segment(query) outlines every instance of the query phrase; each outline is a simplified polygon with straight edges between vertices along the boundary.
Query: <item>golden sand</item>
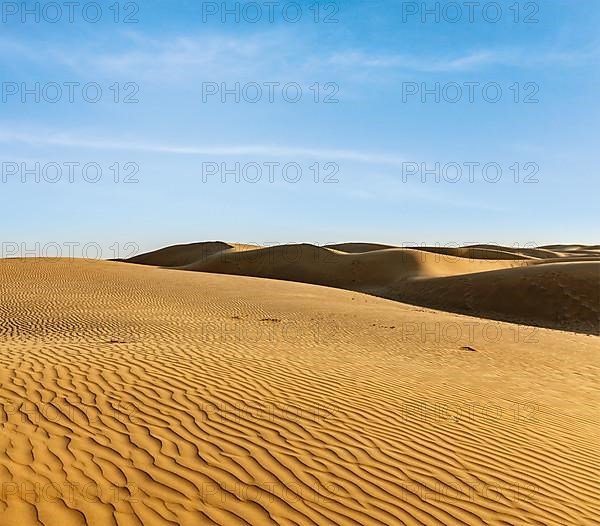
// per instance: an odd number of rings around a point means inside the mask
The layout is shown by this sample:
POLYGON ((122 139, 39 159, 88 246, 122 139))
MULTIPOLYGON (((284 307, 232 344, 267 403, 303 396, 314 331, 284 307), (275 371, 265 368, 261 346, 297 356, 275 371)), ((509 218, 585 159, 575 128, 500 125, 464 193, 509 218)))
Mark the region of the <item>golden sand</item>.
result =
POLYGON ((565 245, 541 248, 514 248, 484 245, 459 248, 430 247, 406 248, 366 243, 349 243, 320 247, 306 244, 262 247, 211 242, 169 247, 132 258, 129 262, 177 269, 259 277, 316 284, 362 292, 417 305, 481 317, 600 335, 600 247, 565 245))
MULTIPOLYGON (((600 521, 599 368, 600 339, 596 336, 514 324, 431 310, 356 292, 308 284, 238 276, 190 272, 116 262, 53 260, 0 260, 0 522, 2 526, 271 524, 390 525, 597 525, 600 521)), ((446 263, 447 270, 403 256, 410 279, 455 279, 477 262, 446 263)), ((536 270, 535 259, 493 259, 481 264, 489 273, 536 270)), ((364 259, 338 249, 329 249, 353 265, 360 280, 364 259)), ((389 286, 389 275, 378 276, 368 286, 389 286)))

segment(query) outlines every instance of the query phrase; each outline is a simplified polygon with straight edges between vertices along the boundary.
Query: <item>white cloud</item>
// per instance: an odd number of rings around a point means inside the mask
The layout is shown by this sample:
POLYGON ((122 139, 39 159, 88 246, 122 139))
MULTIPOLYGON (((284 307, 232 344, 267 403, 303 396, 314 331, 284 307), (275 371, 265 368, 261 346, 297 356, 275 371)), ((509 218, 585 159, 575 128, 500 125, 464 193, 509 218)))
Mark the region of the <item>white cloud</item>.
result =
POLYGON ((0 38, 0 56, 11 63, 18 59, 28 60, 43 65, 54 64, 65 67, 83 76, 96 75, 114 76, 125 75, 129 78, 159 80, 166 82, 183 80, 187 78, 200 76, 218 79, 234 74, 238 76, 259 75, 275 76, 298 71, 303 54, 295 52, 288 38, 281 32, 265 32, 256 35, 234 36, 215 33, 198 36, 181 35, 165 38, 151 38, 138 33, 126 33, 119 38, 119 47, 114 50, 111 42, 96 42, 80 48, 75 48, 53 44, 47 46, 14 39, 0 38))
POLYGON ((33 146, 52 146, 72 148, 84 148, 97 150, 138 152, 156 154, 199 156, 234 157, 260 156, 271 159, 276 158, 312 161, 316 160, 360 163, 369 167, 378 166, 394 169, 390 174, 366 171, 364 166, 355 171, 354 181, 347 180, 341 191, 352 198, 364 200, 382 199, 388 202, 395 202, 417 200, 455 208, 494 211, 505 210, 485 202, 467 199, 441 186, 433 188, 414 181, 408 185, 398 177, 407 159, 395 154, 355 150, 335 149, 273 145, 187 145, 157 144, 124 140, 107 140, 100 138, 85 138, 80 134, 47 130, 42 134, 33 134, 0 128, 0 143, 21 143, 33 146), (365 177, 369 182, 368 192, 364 190, 365 177))
POLYGON ((189 155, 210 155, 228 157, 239 157, 255 155, 270 156, 277 158, 291 158, 314 159, 332 161, 349 161, 394 166, 401 166, 406 160, 397 155, 382 153, 340 149, 324 149, 309 147, 295 147, 276 145, 183 145, 163 144, 129 141, 125 139, 115 140, 108 140, 100 138, 85 138, 80 135, 66 132, 58 132, 49 130, 43 134, 32 134, 25 132, 10 131, 0 128, 0 142, 9 143, 23 143, 34 146, 51 146, 83 148, 112 151, 125 151, 164 154, 189 155))
POLYGON ((332 54, 327 61, 332 65, 353 69, 364 68, 383 70, 400 70, 435 73, 442 72, 458 72, 471 71, 492 66, 523 67, 541 67, 553 65, 575 65, 592 61, 600 56, 600 48, 590 48, 585 50, 573 51, 549 51, 539 52, 529 49, 525 50, 521 49, 480 50, 460 55, 445 57, 370 53, 357 50, 349 50, 332 54))
POLYGON ((398 69, 425 72, 447 72, 471 70, 477 67, 498 63, 505 59, 503 54, 489 51, 482 51, 453 58, 444 59, 436 57, 425 57, 398 55, 380 55, 357 51, 345 51, 347 52, 336 53, 329 57, 329 64, 346 67, 359 68, 398 69))
POLYGON ((542 67, 552 65, 571 65, 591 62, 599 57, 600 47, 593 44, 582 50, 509 48, 503 49, 481 49, 448 55, 402 54, 347 48, 333 51, 329 54, 315 53, 303 39, 295 39, 283 30, 273 30, 242 36, 219 33, 151 38, 139 33, 131 32, 120 35, 118 48, 113 50, 112 42, 90 42, 88 46, 76 49, 54 45, 46 46, 5 38, 0 39, 0 53, 13 62, 16 57, 45 64, 56 63, 82 74, 127 75, 132 78, 147 78, 167 82, 200 76, 222 79, 233 76, 240 78, 251 76, 274 79, 292 77, 297 80, 324 74, 353 78, 362 70, 421 72, 466 72, 494 66, 521 67, 542 67))

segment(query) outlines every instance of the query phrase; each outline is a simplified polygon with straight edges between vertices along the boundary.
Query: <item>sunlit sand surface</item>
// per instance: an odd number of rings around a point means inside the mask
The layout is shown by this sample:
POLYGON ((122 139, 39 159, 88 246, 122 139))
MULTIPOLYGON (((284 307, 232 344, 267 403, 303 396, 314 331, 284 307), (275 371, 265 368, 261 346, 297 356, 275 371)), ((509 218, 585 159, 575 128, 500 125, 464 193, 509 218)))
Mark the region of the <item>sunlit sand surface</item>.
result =
POLYGON ((310 254, 325 249, 330 259, 318 266, 298 256, 284 267, 277 256, 258 273, 255 247, 228 247, 229 257, 216 245, 213 255, 172 254, 150 264, 240 274, 256 273, 261 278, 177 270, 119 262, 52 260, 0 260, 0 522, 2 526, 273 524, 388 525, 595 525, 600 523, 599 371, 600 341, 593 328, 599 305, 593 302, 598 267, 593 254, 565 254, 565 247, 546 249, 550 254, 489 255, 441 255, 434 252, 348 246, 327 249, 303 248, 310 254), (539 309, 529 312, 518 306, 528 300, 523 289, 540 292, 539 309), (478 317, 424 308, 436 299, 448 310, 483 311, 478 317), (539 326, 521 325, 490 319, 528 316, 539 326), (318 282, 336 288, 282 280, 318 282), (563 331, 543 327, 554 324, 570 329, 563 331), (486 295, 484 286, 498 291, 486 295))

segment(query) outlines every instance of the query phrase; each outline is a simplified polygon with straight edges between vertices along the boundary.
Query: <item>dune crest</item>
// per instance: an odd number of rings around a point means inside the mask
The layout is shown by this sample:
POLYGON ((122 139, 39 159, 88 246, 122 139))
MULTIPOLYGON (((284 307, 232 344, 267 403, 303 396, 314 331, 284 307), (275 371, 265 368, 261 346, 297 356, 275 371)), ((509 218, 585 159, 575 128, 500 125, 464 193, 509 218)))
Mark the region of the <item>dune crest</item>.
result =
POLYGON ((433 247, 403 248, 371 243, 345 243, 321 247, 308 244, 257 247, 219 243, 198 244, 171 247, 132 258, 128 262, 185 270, 239 275, 308 283, 357 291, 412 304, 487 318, 585 333, 600 334, 600 252, 594 247, 560 245, 549 247, 519 249, 489 245, 478 245, 459 248, 433 247))

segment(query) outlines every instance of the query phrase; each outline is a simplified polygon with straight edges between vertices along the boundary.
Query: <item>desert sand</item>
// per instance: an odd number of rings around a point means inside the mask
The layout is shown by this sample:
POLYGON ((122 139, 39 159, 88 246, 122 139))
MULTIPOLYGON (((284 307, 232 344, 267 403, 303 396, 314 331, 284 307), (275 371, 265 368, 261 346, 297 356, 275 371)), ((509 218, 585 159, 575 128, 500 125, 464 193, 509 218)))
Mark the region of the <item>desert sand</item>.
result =
POLYGON ((249 276, 309 283, 357 291, 422 306, 493 319, 600 335, 600 246, 559 245, 539 248, 518 248, 484 245, 456 248, 433 247, 403 248, 373 243, 347 243, 321 247, 308 244, 261 247, 220 242, 209 242, 173 246, 131 258, 128 262, 177 269, 249 276))
POLYGON ((477 247, 448 253, 356 244, 326 248, 304 246, 283 265, 283 250, 213 243, 171 248, 137 258, 136 263, 78 260, 0 259, 0 524, 4 526, 269 524, 392 525, 594 525, 600 523, 599 368, 600 341, 593 324, 598 312, 597 247, 549 247, 531 252, 497 254, 497 248, 477 247), (483 309, 476 317, 417 306, 432 302, 429 293, 450 310, 483 309), (528 316, 534 325, 565 325, 569 331, 488 319, 528 316), (528 294, 542 291, 542 301, 526 303, 528 294))

